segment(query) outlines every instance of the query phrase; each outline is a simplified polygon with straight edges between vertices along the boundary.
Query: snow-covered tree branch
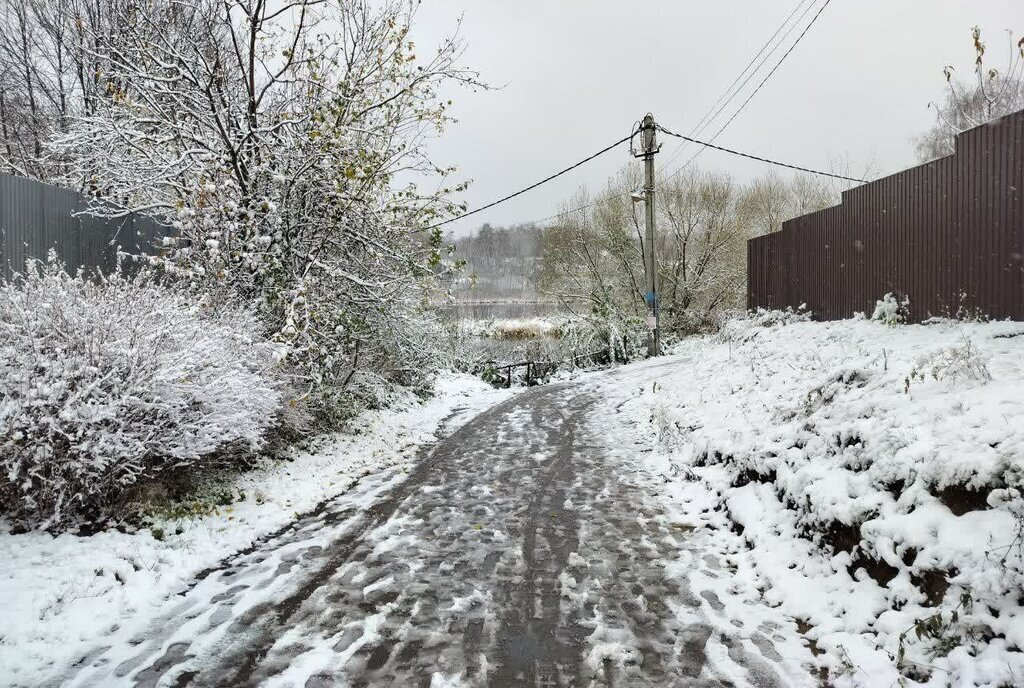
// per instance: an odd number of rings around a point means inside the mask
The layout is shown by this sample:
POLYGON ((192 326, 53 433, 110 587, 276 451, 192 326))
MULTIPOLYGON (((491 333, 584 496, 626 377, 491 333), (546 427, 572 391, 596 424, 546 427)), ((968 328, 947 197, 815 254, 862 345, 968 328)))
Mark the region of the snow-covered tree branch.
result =
MULTIPOLYGON (((423 228, 458 209, 449 196, 463 186, 451 181, 453 169, 438 167, 428 156, 423 143, 447 125, 449 103, 438 92, 445 82, 481 87, 477 74, 457 66, 464 46, 456 33, 423 58, 409 38, 418 3, 392 0, 383 3, 298 0, 282 3, 259 0, 157 0, 143 5, 104 0, 98 19, 77 14, 65 43, 76 56, 68 64, 87 65, 96 83, 78 80, 79 104, 61 113, 60 126, 38 127, 29 107, 25 132, 7 136, 9 168, 28 169, 94 196, 98 213, 119 214, 134 210, 163 215, 178 234, 151 263, 181 283, 257 308, 282 353, 301 373, 308 401, 324 402, 324 388, 351 380, 357 357, 361 367, 383 373, 409 356, 403 317, 421 306, 438 276, 450 266, 440 233, 423 228)), ((61 70, 50 70, 59 85, 69 81, 61 70)), ((19 49, 12 38, 4 48, 17 57, 19 49)), ((21 92, 36 93, 34 81, 21 92)))
POLYGON ((1008 57, 1005 69, 1001 71, 985 65, 986 45, 982 40, 981 30, 977 26, 972 29, 972 37, 975 53, 974 76, 973 83, 967 83, 954 77, 954 66, 945 66, 944 71, 947 84, 947 92, 943 101, 930 104, 936 111, 936 123, 915 141, 917 153, 922 162, 953 154, 956 134, 1024 108, 1024 38, 1018 38, 1008 30, 1008 57))

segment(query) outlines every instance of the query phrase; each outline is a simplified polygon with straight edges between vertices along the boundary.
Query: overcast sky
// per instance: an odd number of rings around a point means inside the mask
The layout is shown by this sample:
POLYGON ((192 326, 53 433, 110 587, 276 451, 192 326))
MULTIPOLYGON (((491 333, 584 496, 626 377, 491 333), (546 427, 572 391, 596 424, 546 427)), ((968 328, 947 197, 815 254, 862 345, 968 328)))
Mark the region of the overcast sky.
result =
MULTIPOLYGON (((431 145, 438 163, 458 165, 461 178, 474 180, 465 197, 472 208, 525 186, 586 156, 629 133, 632 123, 649 111, 666 127, 687 134, 798 4, 800 0, 671 0, 424 0, 414 35, 422 50, 452 30, 461 14, 467 49, 463 62, 501 90, 454 93, 454 115, 460 120, 431 145)), ((790 57, 716 142, 724 146, 826 171, 836 156, 849 158, 858 174, 870 162, 881 176, 915 164, 911 139, 935 120, 928 103, 942 95, 944 65, 950 64, 969 78, 974 59, 969 29, 980 25, 994 66, 1003 67, 1008 54, 1006 28, 1024 32, 1023 0, 833 0, 790 57)), ((598 189, 621 166, 631 162, 624 147, 525 196, 447 227, 462 235, 486 222, 500 225, 548 218, 581 185, 598 189)), ((746 179, 766 171, 765 165, 706 150, 698 164, 746 179)), ((657 162, 672 171, 691 156, 686 150, 673 157, 678 140, 666 139, 657 162)), ((763 77, 758 74, 717 121, 720 127, 763 77)), ((802 30, 800 26, 762 68, 764 75, 802 30)), ((802 22, 805 26, 824 0, 816 0, 802 22)))

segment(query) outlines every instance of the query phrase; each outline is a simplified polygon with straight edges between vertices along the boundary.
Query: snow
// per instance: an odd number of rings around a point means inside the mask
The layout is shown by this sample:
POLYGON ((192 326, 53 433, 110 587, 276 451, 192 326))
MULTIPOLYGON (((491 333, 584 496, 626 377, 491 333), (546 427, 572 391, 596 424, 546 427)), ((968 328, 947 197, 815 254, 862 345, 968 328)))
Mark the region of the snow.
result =
POLYGON ((595 618, 592 624, 594 630, 588 639, 591 649, 585 661, 593 673, 599 673, 604 663, 608 662, 617 667, 622 668, 630 664, 639 664, 642 659, 642 654, 638 648, 638 641, 634 634, 626 628, 607 625, 599 611, 595 609, 595 618))
MULTIPOLYGON (((738 685, 763 685, 780 670, 795 686, 816 685, 806 668, 827 673, 827 686, 995 686, 1024 684, 1024 619, 1019 592, 1024 586, 1024 397, 1024 324, 944 322, 908 326, 865 319, 816 324, 800 313, 763 313, 727 322, 719 334, 684 340, 666 357, 579 378, 533 412, 511 407, 486 437, 516 448, 506 459, 540 470, 557 462, 541 436, 566 437, 569 417, 581 421, 573 500, 561 495, 550 506, 579 511, 577 546, 557 574, 562 619, 577 613, 586 634, 581 661, 593 674, 610 665, 625 677, 638 672, 649 642, 622 622, 623 608, 643 616, 660 604, 668 645, 695 649, 701 680, 728 679, 738 685), (645 585, 642 595, 624 587, 628 605, 616 597, 605 542, 616 510, 625 508, 636 527, 620 539, 629 573, 645 585), (562 410, 570 398, 582 404, 577 417, 562 410)), ((0 534, 0 683, 32 686, 80 657, 108 632, 127 639, 157 618, 186 618, 184 625, 145 641, 155 648, 175 648, 174 638, 201 636, 208 651, 216 650, 227 625, 212 622, 235 602, 219 606, 222 593, 251 606, 281 596, 287 577, 275 573, 347 531, 348 521, 298 532, 263 561, 249 562, 255 584, 233 593, 237 578, 196 584, 215 605, 185 609, 194 599, 176 596, 203 570, 287 525, 329 498, 336 515, 361 511, 402 478, 419 447, 433 440, 456 408, 463 418, 511 394, 466 377, 446 377, 430 402, 360 416, 360 434, 337 436, 287 461, 238 477, 246 498, 216 514, 167 524, 163 542, 150 534, 105 532, 92 537, 0 534)), ((513 540, 495 524, 511 495, 474 472, 493 451, 487 443, 473 455, 451 457, 462 492, 438 494, 440 485, 420 486, 421 512, 397 514, 365 536, 379 565, 374 573, 355 560, 331 572, 369 602, 386 598, 419 570, 402 571, 388 563, 421 550, 446 555, 422 534, 426 514, 450 514, 445 498, 478 505, 470 522, 444 522, 453 547, 470 547, 484 536, 500 548, 513 540)), ((403 611, 383 602, 374 613, 329 627, 326 634, 300 638, 291 630, 274 639, 278 650, 301 640, 304 650, 276 680, 282 685, 319 671, 332 676, 357 649, 377 640, 383 615, 403 611)), ((467 619, 493 619, 495 602, 487 585, 455 575, 465 565, 445 555, 435 566, 445 587, 433 634, 467 619)), ((443 654, 432 669, 436 685, 462 685, 458 661, 443 654)), ((111 661, 130 662, 132 649, 117 647, 111 661)), ((521 569, 506 570, 513 587, 524 583, 521 569)))
POLYGON ((463 613, 471 610, 481 605, 486 605, 490 600, 490 595, 478 589, 474 589, 469 595, 455 598, 449 610, 458 613, 463 613))
MULTIPOLYGON (((733 571, 718 580, 718 601, 727 608, 759 601, 800 623, 815 664, 829 672, 829 686, 912 685, 1000 686, 1024 684, 1024 619, 1019 592, 1024 584, 1022 553, 1024 443, 1024 324, 941 321, 909 326, 858 319, 827 323, 809 322, 804 314, 763 313, 728 322, 720 334, 683 340, 668 357, 626 367, 599 386, 609 402, 593 422, 641 460, 652 484, 678 520, 714 537, 711 546, 733 571)), ((696 586, 703 574, 681 559, 667 568, 696 586)))
POLYGON ((39 531, 16 535, 0 525, 0 648, 0 685, 35 685, 94 646, 97 638, 135 619, 151 619, 181 599, 177 596, 200 572, 282 528, 326 500, 338 498, 358 509, 368 506, 378 494, 403 479, 418 449, 444 431, 511 394, 510 390, 497 390, 469 376, 449 375, 438 379, 434 396, 423 404, 411 397, 394 409, 364 413, 354 424, 359 433, 333 435, 314 448, 239 477, 234 487, 247 497, 211 515, 166 522, 164 541, 156 540, 148 529, 133 533, 106 531, 87 538, 66 534, 55 537, 39 531))

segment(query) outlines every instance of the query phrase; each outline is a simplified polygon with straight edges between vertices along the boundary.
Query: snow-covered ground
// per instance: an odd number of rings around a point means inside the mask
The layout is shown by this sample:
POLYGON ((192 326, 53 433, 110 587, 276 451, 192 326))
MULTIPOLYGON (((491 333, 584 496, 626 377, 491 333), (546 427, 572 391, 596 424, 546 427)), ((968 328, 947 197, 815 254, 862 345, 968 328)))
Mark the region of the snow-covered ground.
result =
POLYGON ((754 595, 798 622, 829 685, 1024 686, 1024 565, 1022 561, 1024 497, 1024 323, 945 323, 893 327, 863 319, 819 324, 783 315, 730 321, 720 334, 683 341, 669 357, 622 369, 618 384, 604 385, 610 401, 593 423, 604 428, 632 427, 619 441, 633 443, 674 518, 712 534, 734 573, 727 606, 754 595))
POLYGON ((152 618, 200 572, 284 527, 325 500, 339 497, 359 507, 402 479, 420 447, 433 441, 447 419, 452 426, 510 395, 510 390, 496 390, 474 378, 459 375, 440 378, 434 396, 423 404, 412 398, 395 409, 365 413, 352 426, 360 428, 359 434, 341 434, 323 441, 317 448, 239 477, 234 486, 235 502, 205 516, 161 522, 163 540, 156 539, 150 528, 131 534, 109 531, 84 538, 67 534, 54 537, 42 532, 14 535, 0 529, 0 685, 36 685, 61 665, 76 660, 102 635, 132 617, 152 618), (367 475, 377 476, 373 481, 359 481, 367 475))
MULTIPOLYGON (((579 475, 573 489, 597 477, 628 491, 641 522, 677 531, 678 537, 621 541, 642 547, 685 541, 681 553, 657 555, 663 570, 649 583, 689 590, 693 605, 673 608, 663 625, 691 634, 710 664, 749 679, 753 657, 762 656, 791 676, 810 664, 829 686, 1024 686, 1024 393, 1024 323, 889 325, 863 320, 816 324, 791 315, 764 314, 728 322, 719 334, 685 340, 666 357, 599 373, 578 374, 576 382, 552 391, 589 401, 580 413, 579 475), (601 445, 619 462, 610 468, 587 464, 583 457, 601 445)), ((329 498, 340 511, 363 509, 400 481, 419 447, 433 440, 454 412, 453 425, 513 393, 464 377, 443 378, 433 400, 363 416, 359 435, 340 435, 301 455, 240 477, 234 489, 245 497, 209 516, 166 522, 161 541, 149 529, 133 534, 106 532, 91 537, 0 534, 0 684, 34 685, 96 645, 96 640, 121 625, 121 634, 162 614, 200 572, 289 524, 329 498)), ((508 432, 518 448, 538 423, 558 424, 564 413, 539 397, 524 418, 477 428, 477 433, 508 432)), ((588 641, 596 659, 637 654, 637 643, 606 630, 599 621, 588 641)), ((487 492, 489 503, 477 505, 502 529, 525 501, 511 494, 487 492)), ((471 453, 438 471, 486 491, 492 481, 473 476, 472 467, 493 466, 471 453)), ((581 521, 578 546, 601 545, 601 539, 585 532, 615 514, 592 511, 581 521)), ((571 601, 585 586, 575 573, 558 577, 562 597, 571 601)), ((453 546, 486 529, 454 524, 453 546)), ((448 496, 435 504, 425 487, 422 505, 449 513, 448 496)), ((524 453, 500 457, 512 471, 524 453)), ((485 441, 474 450, 492 458, 493 448, 485 441)))

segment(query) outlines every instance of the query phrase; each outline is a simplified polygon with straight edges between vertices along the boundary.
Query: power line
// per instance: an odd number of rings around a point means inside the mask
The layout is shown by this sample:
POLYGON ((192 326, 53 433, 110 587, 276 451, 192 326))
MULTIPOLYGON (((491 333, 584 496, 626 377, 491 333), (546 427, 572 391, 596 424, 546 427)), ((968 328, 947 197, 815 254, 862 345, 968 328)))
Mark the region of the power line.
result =
MULTIPOLYGON (((630 140, 635 136, 636 131, 586 158, 554 174, 516 192, 458 216, 427 227, 428 230, 440 227, 489 209, 530 191, 571 171, 630 140)), ((708 147, 755 160, 810 173, 861 183, 866 181, 787 164, 721 147, 671 132, 659 126, 664 133, 690 142, 699 143, 703 147, 685 164, 667 179, 673 178, 684 170, 708 147)), ((789 56, 821 15, 832 0, 826 0, 822 6, 790 47, 740 107, 712 138, 712 142, 728 127, 789 56)), ((784 22, 719 99, 719 102, 728 93, 749 67, 762 53, 803 4, 804 0, 800 1, 784 22)), ((708 121, 700 130, 707 127, 743 88, 769 57, 781 44, 781 40, 765 57, 741 85, 708 121)), ((560 212, 536 222, 540 223, 591 207, 597 203, 595 201, 576 208, 560 212)), ((784 35, 782 40, 791 33, 813 6, 813 2, 806 8, 800 18, 784 35)))
POLYGON ((672 132, 659 125, 658 129, 667 135, 679 138, 689 142, 695 143, 700 145, 704 148, 710 148, 743 157, 778 166, 809 173, 838 179, 860 183, 867 183, 867 180, 859 179, 798 166, 730 149, 710 143, 672 132))
MULTIPOLYGON (((839 175, 788 164, 722 147, 672 132, 659 126, 664 133, 691 142, 701 145, 700 149, 681 167, 665 179, 672 179, 686 169, 705 149, 710 148, 747 158, 795 170, 858 183, 866 183, 866 180, 839 175)), ((629 135, 579 162, 530 186, 491 203, 459 216, 433 225, 426 229, 433 229, 483 211, 527 192, 570 171, 632 139, 635 135, 635 131, 629 135)), ((755 89, 711 139, 713 141, 732 123, 782 65, 820 17, 832 0, 825 0, 814 16, 794 42, 755 89)), ((591 207, 597 203, 595 201, 576 208, 560 212, 536 222, 543 222, 591 207)), ((799 20, 785 33, 785 37, 799 24, 799 20)), ((807 14, 813 5, 806 7, 801 19, 807 14)), ((790 17, 802 6, 802 2, 793 10, 790 17)), ((708 123, 718 116, 716 112, 708 123)), ((724 109, 731 98, 720 109, 724 109)), ((751 74, 743 85, 754 75, 751 74)), ((778 45, 769 54, 773 54, 778 45)), ((789 17, 783 25, 789 22, 789 17)))
MULTIPOLYGON (((801 15, 785 33, 778 43, 769 51, 742 83, 711 117, 708 117, 749 69, 752 64, 757 60, 803 6, 807 0, 800 0, 783 22, 757 53, 712 106, 695 127, 691 135, 695 135, 710 125, 727 106, 737 96, 765 62, 782 44, 785 39, 795 29, 814 6, 814 0, 810 0, 810 4, 805 7, 801 15)), ((540 224, 577 212, 587 209, 596 205, 597 201, 593 201, 571 209, 564 210, 544 218, 532 221, 531 224, 540 224)), ((671 175, 673 177, 690 165, 703 149, 700 150, 681 168, 671 175)), ((662 165, 662 169, 668 166, 673 158, 683 149, 681 145, 672 155, 666 163, 662 165)), ((795 43, 775 66, 772 70, 772 74, 797 44, 795 43)), ((810 27, 809 23, 801 35, 797 39, 797 43, 810 27)), ((725 127, 721 128, 714 138, 721 134, 725 127)), ((811 24, 816 20, 821 11, 816 14, 811 24)), ((765 84, 763 80, 757 90, 765 84)), ((630 194, 621 194, 622 198, 630 194)), ((743 106, 750 101, 749 97, 743 106)), ((735 115, 729 120, 735 119, 735 115)))
MULTIPOLYGON (((776 72, 805 36, 832 0, 825 0, 815 15, 787 51, 782 56, 772 69, 728 120, 711 139, 713 141, 731 124, 776 72)), ((708 146, 704 146, 681 167, 668 178, 673 178, 687 168, 708 146)))
POLYGON ((722 128, 723 131, 732 122, 757 94, 765 84, 776 72, 805 36, 831 2, 831 0, 826 0, 812 19, 795 41, 768 74, 748 97, 740 107, 726 123, 722 128))
MULTIPOLYGON (((595 200, 581 206, 561 211, 547 217, 541 219, 528 222, 525 224, 540 224, 583 210, 590 208, 597 204, 599 200, 595 200)), ((614 196, 614 198, 623 197, 631 195, 624 193, 614 196)))
MULTIPOLYGON (((706 148, 710 148, 742 157, 798 171, 859 183, 869 183, 869 180, 860 179, 812 169, 790 164, 734 150, 696 139, 678 134, 658 125, 658 129, 664 133, 702 146, 702 150, 706 148)), ((586 204, 558 212, 544 218, 530 221, 526 224, 541 224, 592 207, 599 202, 595 200, 586 204)), ((664 180, 666 181, 678 175, 686 166, 664 180)), ((629 193, 617 194, 614 198, 630 196, 629 193)))
POLYGON ((533 184, 497 200, 453 218, 437 223, 426 228, 430 230, 470 216, 498 205, 530 191, 571 171, 625 143, 635 137, 635 132, 627 136, 574 164, 533 184))
MULTIPOLYGON (((808 5, 800 17, 786 32, 780 40, 764 57, 751 72, 747 74, 751 67, 764 53, 808 0, 800 0, 783 22, 779 26, 774 33, 751 59, 729 86, 720 96, 689 133, 690 136, 697 136, 710 125, 739 94, 750 80, 760 69, 765 62, 782 44, 785 39, 801 22, 806 14, 813 6, 813 0, 808 5), (737 89, 733 90, 736 85, 745 75, 746 77, 737 89)), ((661 169, 667 168, 684 148, 686 144, 682 142, 662 165, 661 169)))

